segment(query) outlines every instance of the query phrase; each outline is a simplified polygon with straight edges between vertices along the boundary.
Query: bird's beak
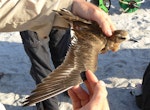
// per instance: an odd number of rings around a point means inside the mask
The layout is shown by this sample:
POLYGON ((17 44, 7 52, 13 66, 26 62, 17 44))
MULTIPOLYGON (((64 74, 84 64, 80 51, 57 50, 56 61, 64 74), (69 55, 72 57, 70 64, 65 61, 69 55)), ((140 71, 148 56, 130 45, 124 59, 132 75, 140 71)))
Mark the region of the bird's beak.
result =
POLYGON ((139 42, 137 40, 133 39, 130 38, 128 41, 139 42))

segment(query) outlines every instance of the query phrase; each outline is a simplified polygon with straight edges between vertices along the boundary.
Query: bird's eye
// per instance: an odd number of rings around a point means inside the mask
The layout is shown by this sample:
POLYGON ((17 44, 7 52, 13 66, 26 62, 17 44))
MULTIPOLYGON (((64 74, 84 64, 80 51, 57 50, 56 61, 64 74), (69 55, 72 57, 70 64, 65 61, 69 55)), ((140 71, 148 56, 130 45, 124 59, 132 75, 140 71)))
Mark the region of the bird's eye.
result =
POLYGON ((119 39, 123 40, 127 39, 123 37, 119 37, 119 39))

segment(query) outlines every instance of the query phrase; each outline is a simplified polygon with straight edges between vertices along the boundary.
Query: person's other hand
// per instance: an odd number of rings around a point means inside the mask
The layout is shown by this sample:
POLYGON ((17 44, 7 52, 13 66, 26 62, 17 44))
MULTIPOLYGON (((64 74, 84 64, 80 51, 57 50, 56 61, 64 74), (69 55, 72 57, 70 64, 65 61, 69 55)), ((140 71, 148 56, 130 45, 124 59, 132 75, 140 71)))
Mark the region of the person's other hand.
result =
POLYGON ((88 89, 88 93, 82 88, 78 85, 73 87, 73 88, 68 91, 70 97, 72 101, 73 107, 74 110, 110 110, 109 107, 109 105, 107 99, 107 91, 105 85, 106 84, 102 81, 98 81, 97 77, 90 71, 88 70, 86 73, 87 80, 85 81, 84 81, 86 85, 86 86, 88 89))
POLYGON ((88 20, 96 21, 102 29, 104 33, 108 36, 111 36, 113 32, 115 29, 115 28, 112 22, 107 13, 106 13, 101 9, 91 3, 87 2, 84 0, 73 0, 72 12, 76 15, 88 20))

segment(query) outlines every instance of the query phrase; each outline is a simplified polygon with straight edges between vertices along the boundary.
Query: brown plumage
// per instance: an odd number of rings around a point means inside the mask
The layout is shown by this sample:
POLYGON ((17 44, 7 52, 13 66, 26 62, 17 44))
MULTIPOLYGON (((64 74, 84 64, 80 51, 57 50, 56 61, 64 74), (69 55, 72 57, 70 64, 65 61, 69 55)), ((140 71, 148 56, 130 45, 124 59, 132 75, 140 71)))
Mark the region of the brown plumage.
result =
POLYGON ((70 23, 73 23, 73 30, 75 31, 76 41, 72 44, 71 45, 63 63, 51 73, 43 80, 41 84, 37 85, 36 89, 32 92, 32 94, 28 97, 24 103, 25 106, 34 104, 38 102, 40 102, 47 99, 66 91, 74 86, 83 82, 80 76, 80 73, 87 70, 91 70, 93 73, 97 70, 98 54, 107 52, 109 50, 116 51, 119 49, 119 45, 128 38, 128 34, 126 31, 122 30, 116 30, 111 37, 106 37, 102 31, 99 27, 97 23, 88 21, 80 18, 74 15, 70 12, 66 10, 62 9, 61 11, 56 11, 56 12, 70 23))

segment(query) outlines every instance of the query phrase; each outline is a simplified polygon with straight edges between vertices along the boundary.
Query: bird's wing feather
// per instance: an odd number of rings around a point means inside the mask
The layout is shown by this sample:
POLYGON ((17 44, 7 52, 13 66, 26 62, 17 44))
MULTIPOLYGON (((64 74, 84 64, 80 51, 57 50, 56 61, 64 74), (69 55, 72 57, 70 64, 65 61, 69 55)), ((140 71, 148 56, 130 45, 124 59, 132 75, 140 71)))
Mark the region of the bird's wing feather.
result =
POLYGON ((77 56, 74 54, 78 51, 72 50, 74 49, 72 45, 71 48, 69 50, 63 63, 44 79, 36 88, 29 97, 27 97, 25 102, 23 102, 23 105, 26 106, 30 105, 43 101, 59 94, 71 88, 71 87, 76 85, 82 82, 82 79, 80 77, 80 73, 83 71, 81 70, 74 65, 76 65, 80 66, 81 69, 84 69, 81 64, 77 64, 80 62, 75 60, 77 56))

